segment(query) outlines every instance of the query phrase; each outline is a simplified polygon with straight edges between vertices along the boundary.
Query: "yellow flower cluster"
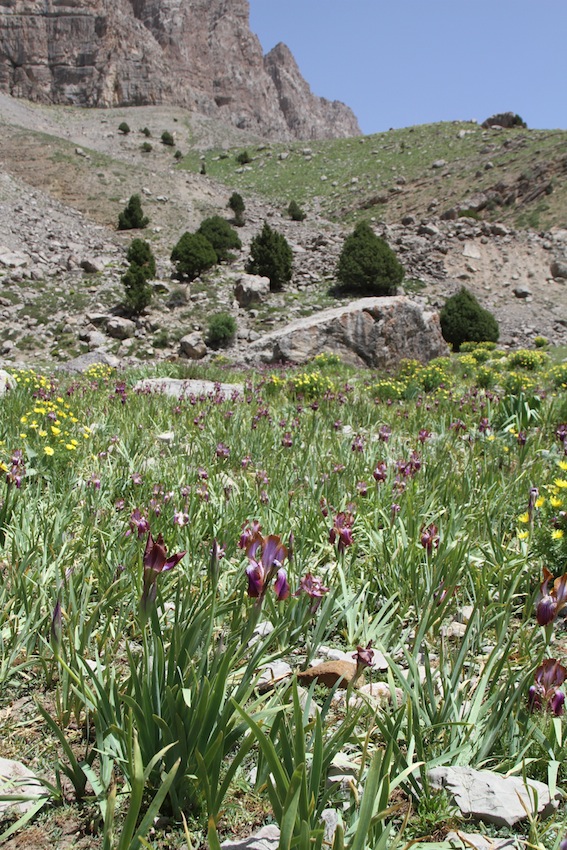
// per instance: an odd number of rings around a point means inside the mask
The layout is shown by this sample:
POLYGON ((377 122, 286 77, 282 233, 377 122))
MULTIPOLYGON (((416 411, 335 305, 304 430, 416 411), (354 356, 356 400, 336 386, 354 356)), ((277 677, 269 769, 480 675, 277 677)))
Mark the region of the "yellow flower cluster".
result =
MULTIPOLYGON (((78 419, 73 412, 69 403, 59 396, 53 399, 34 400, 33 406, 20 417, 21 430, 19 436, 22 441, 33 441, 35 445, 45 456, 50 457, 55 454, 56 447, 61 447, 70 452, 77 450, 81 438, 88 439, 91 435, 91 429, 85 425, 81 425, 78 419)), ((44 377, 36 374, 33 370, 19 372, 15 377, 19 385, 34 390, 52 390, 52 384, 44 377)))
POLYGON ((339 355, 331 353, 322 352, 314 357, 314 363, 321 368, 329 366, 341 365, 342 361, 339 355))
POLYGON ((84 374, 87 379, 94 380, 106 380, 111 377, 115 370, 113 367, 103 364, 94 364, 86 370, 84 374))
POLYGON ((531 371, 536 371, 542 368, 545 363, 549 360, 549 355, 542 351, 523 349, 519 349, 508 354, 506 361, 506 366, 512 370, 516 367, 531 371))
POLYGON ((370 392, 374 397, 383 401, 392 400, 397 400, 403 398, 404 394, 407 390, 408 386, 407 381, 391 379, 389 380, 382 380, 372 384, 370 388, 370 392))
POLYGON ((554 387, 558 389, 563 388, 567 388, 567 363, 560 363, 551 368, 547 373, 547 378, 554 387))
POLYGON ((332 380, 328 377, 323 375, 317 370, 317 371, 300 373, 291 378, 291 384, 295 392, 309 398, 323 395, 327 392, 332 392, 335 388, 332 380))

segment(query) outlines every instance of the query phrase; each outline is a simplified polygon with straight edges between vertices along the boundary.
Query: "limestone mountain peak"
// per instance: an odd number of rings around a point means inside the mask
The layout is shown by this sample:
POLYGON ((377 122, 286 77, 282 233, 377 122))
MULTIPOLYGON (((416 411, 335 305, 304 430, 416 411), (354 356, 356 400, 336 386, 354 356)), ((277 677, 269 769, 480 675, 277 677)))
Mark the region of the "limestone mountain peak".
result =
POLYGON ((34 101, 94 107, 158 104, 174 104, 262 135, 280 139, 338 137, 361 133, 353 112, 343 104, 315 96, 301 74, 289 48, 280 43, 264 58, 259 40, 250 30, 248 0, 46 0, 40 4, 23 0, 0 0, 0 92, 34 101))

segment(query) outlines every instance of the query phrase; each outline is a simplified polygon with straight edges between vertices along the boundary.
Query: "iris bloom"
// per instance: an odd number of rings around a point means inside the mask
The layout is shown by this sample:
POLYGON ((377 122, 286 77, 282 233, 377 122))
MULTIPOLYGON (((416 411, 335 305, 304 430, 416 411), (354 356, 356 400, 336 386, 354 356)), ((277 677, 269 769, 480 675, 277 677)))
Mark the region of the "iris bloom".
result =
POLYGON ((422 526, 420 540, 421 544, 428 553, 432 552, 433 548, 438 548, 439 544, 439 540, 438 529, 436 525, 430 524, 428 527, 422 526))
POLYGON ((143 578, 143 591, 141 601, 142 612, 146 613, 155 600, 157 593, 157 580, 159 575, 174 568, 185 555, 185 550, 167 558, 167 550, 160 532, 156 541, 149 530, 143 558, 144 573, 143 578))
POLYGON ((278 601, 281 601, 289 596, 290 591, 286 572, 282 565, 288 554, 288 550, 283 544, 279 536, 271 535, 264 537, 258 531, 253 534, 246 547, 246 554, 249 560, 249 564, 246 570, 248 585, 247 591, 250 598, 263 599, 271 581, 275 576, 274 588, 278 601))
POLYGON ((567 678, 567 669, 556 660, 548 658, 537 669, 534 675, 535 683, 530 687, 528 695, 528 706, 531 711, 540 710, 546 710, 551 712, 556 716, 563 715, 565 695, 559 688, 567 678))
POLYGON ((567 603, 567 573, 554 580, 553 585, 549 590, 549 583, 553 578, 552 573, 544 567, 543 570, 543 580, 540 586, 540 590, 536 604, 536 618, 539 625, 546 626, 553 622, 561 610, 567 603))
POLYGON ((357 650, 352 657, 356 661, 357 667, 369 667, 373 665, 374 651, 372 648, 372 641, 369 641, 366 647, 357 646, 357 650))
POLYGON ((331 544, 337 543, 337 549, 340 555, 344 552, 347 547, 353 544, 352 529, 354 518, 351 513, 341 512, 334 517, 334 522, 329 534, 329 540, 331 544))
POLYGON ((311 608, 310 609, 312 614, 315 613, 319 606, 324 595, 329 591, 328 587, 324 586, 319 578, 314 576, 310 573, 308 573, 303 577, 301 578, 299 588, 294 595, 298 596, 304 593, 312 600, 311 608))

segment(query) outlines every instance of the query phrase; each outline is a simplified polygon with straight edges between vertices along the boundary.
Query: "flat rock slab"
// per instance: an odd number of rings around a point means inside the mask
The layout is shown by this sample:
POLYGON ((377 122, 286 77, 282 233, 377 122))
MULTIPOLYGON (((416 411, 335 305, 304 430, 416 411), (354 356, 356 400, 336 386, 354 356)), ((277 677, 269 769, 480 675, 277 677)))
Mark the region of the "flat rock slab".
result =
POLYGON ((248 838, 239 841, 229 840, 222 842, 220 846, 225 850, 277 850, 279 843, 280 835, 280 831, 278 827, 274 825, 269 825, 262 828, 256 833, 248 838))
POLYGON ((20 815, 24 814, 34 806, 39 798, 47 796, 45 789, 34 774, 21 763, 10 759, 0 758, 0 795, 28 796, 33 799, 26 801, 16 801, 4 800, 0 801, 0 818, 10 811, 20 815))
POLYGON ((520 850, 520 843, 514 837, 501 839, 487 837, 479 834, 471 833, 467 833, 460 831, 452 831, 445 836, 449 846, 455 850, 469 850, 469 848, 474 848, 474 850, 520 850))
MULTIPOLYGON (((309 668, 296 674, 299 682, 307 685, 316 680, 327 687, 331 688, 339 682, 339 687, 345 688, 354 680, 357 668, 357 665, 353 662, 340 660, 326 662, 309 668)), ((363 681, 362 674, 358 680, 361 684, 363 681)))
POLYGON ((510 827, 519 822, 528 818, 527 812, 537 813, 545 817, 550 816, 559 804, 559 796, 551 800, 548 786, 541 782, 528 779, 527 788, 522 779, 514 776, 506 777, 493 772, 456 766, 434 768, 427 774, 432 789, 444 788, 465 817, 471 817, 475 820, 500 826, 510 827), (537 798, 537 811, 534 811, 534 802, 537 798))
POLYGON ((111 354, 100 350, 96 350, 81 355, 66 362, 57 367, 62 371, 77 373, 83 373, 92 367, 98 365, 106 365, 112 368, 118 368, 120 362, 118 358, 111 354))
POLYGON ((265 362, 292 362, 301 364, 313 359, 318 353, 337 353, 345 363, 361 366, 386 367, 396 364, 403 357, 425 361, 448 354, 448 347, 442 336, 438 315, 424 310, 415 302, 404 296, 387 296, 362 298, 340 307, 322 310, 312 316, 297 319, 261 337, 249 346, 248 355, 252 360, 259 358, 265 362))
POLYGON ((17 385, 16 379, 9 373, 6 370, 0 369, 0 396, 4 396, 9 389, 14 389, 17 385))
POLYGON ((228 399, 243 392, 243 384, 220 384, 209 381, 192 379, 186 380, 166 378, 148 378, 140 381, 135 385, 134 390, 140 393, 159 393, 179 398, 187 398, 191 396, 204 397, 213 396, 228 399))

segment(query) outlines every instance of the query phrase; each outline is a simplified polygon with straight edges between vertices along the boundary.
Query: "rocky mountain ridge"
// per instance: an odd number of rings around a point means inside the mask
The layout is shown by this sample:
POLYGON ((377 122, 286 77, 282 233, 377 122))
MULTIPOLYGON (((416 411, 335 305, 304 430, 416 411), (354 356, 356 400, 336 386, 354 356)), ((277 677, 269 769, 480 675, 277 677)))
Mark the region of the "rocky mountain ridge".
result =
POLYGON ((0 91, 37 102, 102 107, 149 104, 173 104, 271 138, 330 138, 360 134, 355 116, 346 105, 314 96, 288 48, 280 43, 264 58, 258 38, 249 29, 249 0, 65 0, 46 0, 41 4, 24 0, 0 0, 0 91))

